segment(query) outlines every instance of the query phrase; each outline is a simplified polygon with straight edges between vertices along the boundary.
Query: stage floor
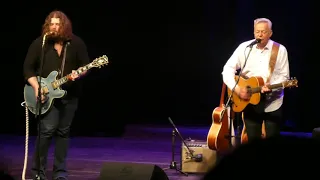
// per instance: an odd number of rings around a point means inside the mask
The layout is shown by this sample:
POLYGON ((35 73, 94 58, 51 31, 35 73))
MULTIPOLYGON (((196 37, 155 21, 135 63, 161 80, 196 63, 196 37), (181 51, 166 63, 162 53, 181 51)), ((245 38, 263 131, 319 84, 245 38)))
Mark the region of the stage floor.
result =
MULTIPOLYGON (((162 168, 168 168, 172 159, 171 148, 171 139, 172 129, 169 125, 168 127, 153 125, 127 125, 125 134, 121 137, 112 138, 104 137, 72 137, 67 164, 69 172, 69 180, 91 180, 98 179, 103 163, 108 162, 120 162, 143 163, 157 165, 162 168)), ((17 179, 21 179, 22 174, 25 149, 25 136, 0 135, 0 154, 10 170, 10 173, 17 179)), ((210 127, 178 127, 179 131, 185 139, 189 138, 193 139, 206 141, 206 136, 210 127)), ((174 170, 168 169, 165 172, 170 180, 190 180, 201 179, 202 175, 189 174, 189 176, 185 176, 174 170)), ((29 144, 28 163, 26 175, 26 180, 31 178, 30 170, 31 158, 33 153, 35 137, 30 137, 29 144)), ((181 142, 176 136, 175 160, 180 163, 181 142)), ((53 148, 51 148, 49 153, 47 174, 50 180, 51 177, 53 154, 53 148)), ((297 133, 283 132, 284 135, 302 136, 311 137, 311 133, 297 133)))

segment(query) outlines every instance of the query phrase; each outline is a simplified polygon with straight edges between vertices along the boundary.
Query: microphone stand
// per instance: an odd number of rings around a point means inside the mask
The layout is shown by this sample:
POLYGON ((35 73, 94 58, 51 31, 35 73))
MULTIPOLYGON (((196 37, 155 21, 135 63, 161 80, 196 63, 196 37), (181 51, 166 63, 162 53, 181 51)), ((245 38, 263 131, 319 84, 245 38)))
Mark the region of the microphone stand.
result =
MULTIPOLYGON (((231 109, 230 112, 232 111, 232 104, 231 106, 233 94, 238 83, 239 83, 240 77, 239 77, 236 82, 236 83, 232 89, 232 90, 224 107, 224 109, 221 116, 220 121, 221 122, 223 117, 224 117, 225 112, 227 109, 229 105, 231 109)), ((240 76, 243 70, 246 65, 248 58, 252 50, 253 45, 260 42, 260 41, 255 40, 256 43, 252 43, 248 46, 245 49, 249 47, 250 48, 248 54, 245 58, 245 61, 243 66, 240 70, 239 75, 240 76)), ((230 120, 229 127, 229 146, 232 147, 232 140, 233 136, 231 134, 233 124, 230 120)), ((240 138, 241 133, 240 132, 240 125, 239 127, 240 121, 238 116, 237 119, 237 135, 235 135, 236 138, 240 138)))
POLYGON ((39 72, 38 85, 39 83, 38 94, 37 98, 36 111, 37 112, 35 116, 35 117, 38 123, 38 143, 37 141, 38 147, 38 154, 37 152, 39 166, 38 167, 38 171, 36 177, 39 180, 40 180, 40 168, 41 164, 40 155, 40 147, 41 126, 41 122, 40 124, 41 119, 42 101, 41 102, 42 93, 41 95, 42 84, 41 80, 43 68, 44 60, 44 48, 46 40, 47 33, 43 37, 41 52, 40 63, 39 72))

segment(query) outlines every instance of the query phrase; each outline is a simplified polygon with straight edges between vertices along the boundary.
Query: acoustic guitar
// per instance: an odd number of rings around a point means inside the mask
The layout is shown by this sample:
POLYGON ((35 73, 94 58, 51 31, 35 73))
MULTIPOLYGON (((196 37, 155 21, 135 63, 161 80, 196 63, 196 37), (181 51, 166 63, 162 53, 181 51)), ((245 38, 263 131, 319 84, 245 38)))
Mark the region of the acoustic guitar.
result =
POLYGON ((233 134, 234 136, 233 127, 232 125, 231 129, 231 137, 230 134, 230 127, 231 119, 229 123, 229 118, 233 118, 228 116, 234 114, 230 112, 230 107, 225 107, 224 101, 224 97, 226 89, 226 86, 223 82, 223 84, 220 101, 220 105, 213 110, 212 115, 212 123, 207 136, 207 144, 209 149, 221 152, 225 152, 229 150, 231 145, 235 145, 234 138, 230 145, 230 140, 230 139, 233 134))
MULTIPOLYGON (((228 96, 232 95, 232 99, 231 100, 233 101, 232 106, 232 110, 235 112, 242 112, 248 104, 256 105, 260 102, 261 96, 261 89, 264 85, 264 81, 262 77, 253 77, 246 79, 244 77, 240 76, 235 76, 235 80, 237 81, 239 79, 238 85, 241 87, 246 87, 251 95, 250 99, 248 100, 244 100, 239 97, 234 91, 232 94, 232 90, 228 88, 228 96)), ((268 86, 269 89, 285 88, 298 87, 298 81, 295 77, 280 83, 269 85, 268 86)))

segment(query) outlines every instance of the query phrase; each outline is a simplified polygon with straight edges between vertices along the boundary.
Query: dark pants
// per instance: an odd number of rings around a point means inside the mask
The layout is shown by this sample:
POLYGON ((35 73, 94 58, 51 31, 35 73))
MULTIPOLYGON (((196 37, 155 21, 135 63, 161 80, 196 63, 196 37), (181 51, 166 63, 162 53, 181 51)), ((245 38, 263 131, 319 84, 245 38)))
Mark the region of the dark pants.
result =
POLYGON ((69 142, 70 127, 77 107, 78 101, 77 99, 65 100, 57 99, 54 103, 51 110, 41 118, 40 123, 40 132, 36 142, 36 147, 33 159, 32 170, 35 175, 38 174, 38 170, 40 170, 40 177, 45 178, 46 174, 45 175, 46 168, 48 151, 53 137, 55 138, 55 150, 54 154, 53 175, 53 179, 60 177, 67 177, 66 160, 69 142))
POLYGON ((282 107, 272 112, 264 112, 264 104, 262 103, 256 106, 248 105, 244 111, 244 121, 246 128, 248 138, 248 142, 259 139, 261 139, 262 131, 262 126, 263 120, 265 123, 266 138, 280 136, 280 130, 282 122, 282 107))

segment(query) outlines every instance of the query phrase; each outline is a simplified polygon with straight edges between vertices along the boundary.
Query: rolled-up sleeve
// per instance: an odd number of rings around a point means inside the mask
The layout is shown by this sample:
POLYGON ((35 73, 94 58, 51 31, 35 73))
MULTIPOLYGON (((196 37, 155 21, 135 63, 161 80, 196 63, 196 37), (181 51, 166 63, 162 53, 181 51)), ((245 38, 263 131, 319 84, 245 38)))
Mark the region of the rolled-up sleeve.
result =
POLYGON ((235 79, 235 74, 240 67, 239 55, 239 51, 240 45, 234 52, 231 56, 226 63, 223 68, 222 74, 223 78, 223 81, 229 89, 233 89, 236 84, 235 79))

